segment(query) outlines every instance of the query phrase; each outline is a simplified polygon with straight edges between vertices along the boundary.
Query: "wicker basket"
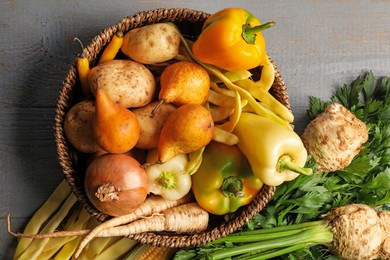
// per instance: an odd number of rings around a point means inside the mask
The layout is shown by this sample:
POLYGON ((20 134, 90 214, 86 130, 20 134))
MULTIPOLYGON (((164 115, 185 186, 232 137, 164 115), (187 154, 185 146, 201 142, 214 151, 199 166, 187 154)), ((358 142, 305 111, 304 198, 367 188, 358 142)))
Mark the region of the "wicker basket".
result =
MULTIPOLYGON (((78 200, 86 209, 89 213, 100 221, 105 221, 110 217, 98 211, 89 201, 84 190, 83 183, 83 178, 85 171, 85 167, 86 155, 80 153, 73 148, 65 137, 63 126, 65 116, 68 110, 75 104, 80 101, 80 87, 75 63, 70 69, 64 81, 59 93, 55 114, 54 131, 56 145, 59 163, 62 168, 65 179, 71 187, 78 200)), ((225 236, 239 229, 250 219, 257 213, 263 209, 275 191, 275 187, 264 185, 260 192, 253 202, 233 214, 222 216, 211 216, 209 229, 204 232, 199 234, 145 233, 128 236, 142 243, 147 243, 154 246, 173 247, 177 247, 198 246, 225 236)), ((118 30, 126 32, 131 29, 158 22, 173 22, 178 26, 185 37, 195 39, 200 32, 202 25, 209 15, 201 11, 175 8, 169 9, 160 8, 152 10, 140 12, 134 15, 126 17, 116 24, 103 30, 100 34, 93 38, 90 44, 85 47, 87 55, 92 66, 95 64, 104 47, 118 30)), ((290 109, 287 91, 283 80, 274 63, 276 73, 275 81, 270 91, 280 102, 290 109)))

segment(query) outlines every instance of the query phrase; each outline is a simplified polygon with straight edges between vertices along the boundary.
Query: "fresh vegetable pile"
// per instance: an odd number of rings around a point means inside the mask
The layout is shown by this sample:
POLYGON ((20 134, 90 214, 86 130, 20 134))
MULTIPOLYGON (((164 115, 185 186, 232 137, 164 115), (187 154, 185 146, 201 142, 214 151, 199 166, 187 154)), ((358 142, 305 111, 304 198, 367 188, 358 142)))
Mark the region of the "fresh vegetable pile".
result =
POLYGON ((266 53, 265 41, 260 31, 273 26, 273 22, 261 25, 258 19, 248 12, 238 8, 228 8, 212 15, 204 22, 202 31, 195 41, 187 40, 174 23, 154 23, 116 34, 106 47, 95 65, 89 65, 83 53, 76 59, 80 80, 80 101, 71 107, 64 120, 64 131, 68 140, 77 151, 89 157, 85 166, 84 186, 87 197, 96 209, 112 218, 127 215, 143 205, 150 195, 158 195, 167 200, 178 200, 190 193, 194 193, 194 200, 207 212, 214 215, 223 215, 236 212, 240 207, 250 204, 264 185, 275 186, 294 179, 300 174, 312 174, 311 169, 303 167, 307 159, 307 153, 302 141, 290 125, 294 118, 290 110, 269 92, 275 78, 274 67, 266 53), (218 42, 214 40, 216 30, 227 34, 218 42), (216 174, 209 176, 210 169, 214 169, 216 174), (261 75, 258 79, 253 73, 261 75), (217 161, 222 153, 221 161, 217 161), (216 197, 221 197, 219 203, 216 197))
MULTIPOLYGON (((332 97, 331 103, 311 98, 308 114, 312 120, 301 137, 295 133, 292 126, 294 118, 290 110, 269 93, 275 77, 274 67, 267 55, 262 30, 272 27, 275 23, 260 24, 259 20, 248 12, 238 8, 228 8, 211 15, 205 22, 198 38, 194 41, 185 38, 174 23, 156 23, 116 34, 107 45, 96 64, 91 65, 83 51, 76 61, 80 86, 79 101, 68 110, 64 122, 64 135, 77 152, 87 156, 82 179, 87 197, 97 210, 111 217, 106 222, 98 223, 81 208, 73 208, 77 203, 73 194, 62 184, 54 194, 30 222, 23 233, 15 233, 9 229, 9 233, 21 238, 14 258, 21 259, 49 258, 68 259, 72 257, 90 259, 132 259, 139 256, 142 246, 135 246, 138 242, 122 237, 147 232, 156 232, 194 234, 203 232, 211 227, 210 219, 214 216, 226 217, 252 202, 265 185, 278 187, 266 209, 249 222, 244 230, 199 247, 179 250, 175 259, 219 259, 229 257, 240 259, 265 259, 291 253, 290 257, 301 257, 302 251, 313 258, 323 248, 318 245, 332 245, 339 255, 350 259, 357 251, 345 255, 338 246, 337 237, 345 238, 349 235, 329 230, 328 225, 336 223, 343 208, 333 208, 354 203, 382 206, 390 201, 389 143, 390 93, 387 77, 376 85, 372 74, 357 79, 351 87, 345 86, 332 97), (317 219, 331 209, 331 213, 323 220, 317 219), (49 224, 41 228, 56 210, 49 224), (64 227, 59 230, 58 225, 65 222, 64 227)), ((366 205, 356 206, 370 213, 378 236, 375 255, 366 247, 367 255, 388 257, 389 229, 386 225, 389 218, 386 211, 370 212, 366 205)), ((345 207, 348 215, 352 208, 345 207)))
MULTIPOLYGON (((368 126, 368 140, 347 167, 333 171, 319 171, 317 165, 329 160, 328 153, 333 153, 335 140, 328 140, 333 144, 324 145, 319 138, 310 141, 323 151, 322 161, 316 162, 311 159, 308 163, 317 173, 310 176, 301 175, 292 181, 284 183, 278 187, 274 195, 264 210, 255 216, 242 231, 217 240, 207 245, 195 248, 181 249, 173 259, 220 259, 224 258, 235 259, 267 259, 271 258, 290 259, 333 259, 337 255, 345 259, 390 259, 390 219, 390 138, 390 77, 375 78, 371 71, 365 75, 360 76, 351 84, 340 87, 328 101, 323 101, 315 97, 311 97, 307 115, 312 122, 321 115, 321 129, 317 133, 324 134, 323 129, 333 128, 341 118, 323 121, 324 112, 330 107, 341 104, 368 126)), ((313 131, 318 127, 310 122, 304 132, 313 131)), ((340 150, 336 156, 346 158, 340 150)), ((343 166, 341 159, 339 167, 343 166)), ((359 130, 359 125, 354 130, 359 130)))

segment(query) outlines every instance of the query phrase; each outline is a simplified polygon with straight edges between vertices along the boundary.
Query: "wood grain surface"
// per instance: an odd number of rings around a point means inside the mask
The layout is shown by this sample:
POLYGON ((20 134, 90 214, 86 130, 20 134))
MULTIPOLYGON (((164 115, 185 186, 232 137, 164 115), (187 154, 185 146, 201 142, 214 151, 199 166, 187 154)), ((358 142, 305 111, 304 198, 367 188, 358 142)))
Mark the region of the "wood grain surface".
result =
POLYGON ((74 62, 80 50, 79 45, 72 40, 77 37, 86 44, 104 28, 114 24, 124 17, 144 10, 175 7, 196 9, 211 13, 226 7, 238 6, 249 10, 263 22, 274 21, 278 24, 273 28, 264 32, 268 53, 277 64, 287 85, 291 104, 295 117, 296 131, 301 133, 307 122, 305 113, 308 103, 308 97, 313 95, 325 99, 340 85, 350 82, 360 74, 371 70, 378 76, 390 75, 390 2, 377 0, 322 1, 318 0, 280 1, 231 0, 197 1, 184 0, 166 1, 143 0, 129 1, 104 1, 80 0, 60 1, 38 0, 25 1, 19 0, 5 0, 0 2, 0 178, 0 259, 12 259, 17 241, 6 232, 6 216, 11 213, 13 230, 22 232, 24 226, 37 208, 44 202, 61 180, 62 174, 57 161, 53 133, 53 117, 58 91, 70 65, 74 62))

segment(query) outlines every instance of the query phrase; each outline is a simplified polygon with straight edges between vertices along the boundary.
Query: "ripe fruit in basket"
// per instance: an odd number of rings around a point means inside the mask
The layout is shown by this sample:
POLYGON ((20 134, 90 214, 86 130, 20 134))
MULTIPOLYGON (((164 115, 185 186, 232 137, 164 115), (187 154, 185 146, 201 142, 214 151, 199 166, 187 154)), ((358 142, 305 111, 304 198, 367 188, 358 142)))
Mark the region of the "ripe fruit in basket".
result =
POLYGON ((133 112, 113 102, 103 89, 97 88, 96 93, 96 108, 95 117, 92 124, 92 131, 97 144, 106 151, 112 153, 121 153, 126 152, 133 148, 137 142, 140 134, 140 126, 136 117, 133 112))
POLYGON ((212 139, 214 127, 214 122, 209 111, 201 105, 195 104, 186 104, 176 109, 168 118, 161 132, 158 147, 159 162, 164 163, 171 159, 176 155, 184 153, 191 153, 207 145, 212 139))
POLYGON ((152 64, 167 61, 174 58, 179 53, 180 39, 180 34, 174 26, 167 23, 158 23, 133 29, 129 31, 125 34, 121 50, 127 56, 134 60, 144 64, 152 64))
POLYGON ((203 104, 207 99, 210 86, 210 79, 209 75, 205 69, 199 65, 193 62, 184 61, 180 61, 167 66, 162 73, 160 79, 160 83, 161 89, 159 93, 159 99, 166 103, 173 103, 178 106, 185 104, 203 104))
POLYGON ((92 92, 95 96, 98 87, 104 90, 110 98, 113 101, 126 108, 131 108, 140 107, 150 103, 154 96, 156 88, 155 78, 149 69, 144 65, 134 61, 128 60, 121 60, 117 59, 115 60, 107 61, 92 68, 89 74, 89 84, 92 92))

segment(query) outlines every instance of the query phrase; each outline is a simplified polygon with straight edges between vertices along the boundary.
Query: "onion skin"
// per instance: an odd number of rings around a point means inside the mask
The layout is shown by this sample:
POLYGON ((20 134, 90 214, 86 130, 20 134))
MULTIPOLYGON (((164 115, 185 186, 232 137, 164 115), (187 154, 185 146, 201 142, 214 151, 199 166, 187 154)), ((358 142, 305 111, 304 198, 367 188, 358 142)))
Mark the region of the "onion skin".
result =
POLYGON ((148 185, 148 179, 145 171, 139 162, 131 156, 127 154, 105 154, 98 157, 91 162, 87 169, 84 184, 87 196, 93 205, 101 212, 111 216, 119 216, 130 213, 142 204, 145 200, 149 192, 148 185))

